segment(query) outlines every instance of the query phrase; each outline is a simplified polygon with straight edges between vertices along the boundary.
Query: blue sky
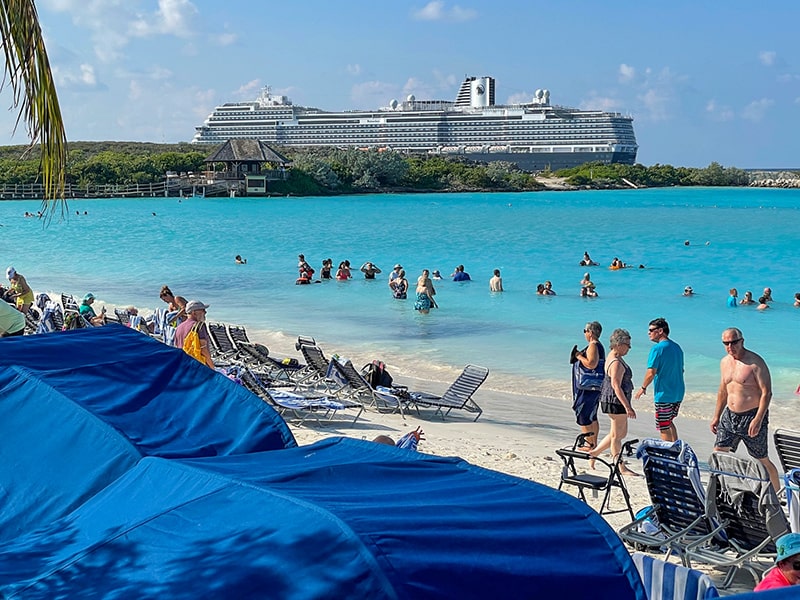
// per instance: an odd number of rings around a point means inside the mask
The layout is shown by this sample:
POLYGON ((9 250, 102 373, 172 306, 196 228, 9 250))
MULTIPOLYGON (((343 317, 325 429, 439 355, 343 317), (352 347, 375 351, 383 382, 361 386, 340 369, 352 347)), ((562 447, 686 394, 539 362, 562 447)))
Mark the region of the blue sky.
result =
MULTIPOLYGON (((706 166, 713 161, 737 167, 800 167, 800 46, 797 42, 800 3, 790 0, 767 2, 674 0, 668 3, 620 0, 606 3, 575 0, 413 1, 329 0, 37 0, 37 5, 56 79, 69 140, 187 141, 217 103, 254 99, 264 84, 290 97, 294 103, 327 109, 376 108, 412 92, 419 98, 452 99, 465 75, 490 75, 496 78, 498 103, 526 99, 538 88, 550 89, 552 103, 632 113, 640 149, 638 161, 647 165, 706 166)), ((15 112, 0 113, 0 144, 27 143, 24 130, 12 135, 15 112)), ((12 102, 9 90, 2 90, 0 101, 12 102)))

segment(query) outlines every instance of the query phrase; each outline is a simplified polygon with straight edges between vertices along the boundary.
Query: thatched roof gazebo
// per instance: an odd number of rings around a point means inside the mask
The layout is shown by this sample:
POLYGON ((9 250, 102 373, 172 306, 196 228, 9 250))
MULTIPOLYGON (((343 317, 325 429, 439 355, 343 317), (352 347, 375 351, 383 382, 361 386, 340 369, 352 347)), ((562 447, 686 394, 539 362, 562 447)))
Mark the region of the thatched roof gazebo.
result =
POLYGON ((287 175, 287 168, 292 164, 290 160, 260 140, 248 139, 230 139, 204 160, 209 178, 235 180, 245 180, 246 184, 245 188, 247 195, 266 193, 266 182, 270 180, 285 180, 287 175), (224 170, 216 172, 215 165, 224 164, 224 170))

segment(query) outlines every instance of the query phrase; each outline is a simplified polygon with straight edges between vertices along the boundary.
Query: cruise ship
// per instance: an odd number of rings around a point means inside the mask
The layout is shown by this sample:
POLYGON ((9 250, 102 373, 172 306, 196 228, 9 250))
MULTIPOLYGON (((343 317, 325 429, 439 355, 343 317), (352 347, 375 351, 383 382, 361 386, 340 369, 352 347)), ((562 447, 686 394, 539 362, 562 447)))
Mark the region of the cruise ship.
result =
POLYGON ((286 96, 272 94, 269 86, 263 89, 259 98, 251 102, 229 103, 218 106, 196 130, 192 143, 220 144, 230 139, 257 139, 269 144, 294 148, 327 146, 331 147, 391 150, 396 152, 460 156, 479 161, 509 161, 531 171, 566 168, 590 162, 634 164, 638 150, 631 116, 613 112, 570 108, 551 104, 549 90, 537 90, 529 102, 499 106, 495 102, 495 80, 491 77, 467 77, 461 85, 455 100, 418 100, 411 94, 403 101, 391 100, 386 108, 369 111, 360 110, 331 112, 315 108, 295 106, 286 96))

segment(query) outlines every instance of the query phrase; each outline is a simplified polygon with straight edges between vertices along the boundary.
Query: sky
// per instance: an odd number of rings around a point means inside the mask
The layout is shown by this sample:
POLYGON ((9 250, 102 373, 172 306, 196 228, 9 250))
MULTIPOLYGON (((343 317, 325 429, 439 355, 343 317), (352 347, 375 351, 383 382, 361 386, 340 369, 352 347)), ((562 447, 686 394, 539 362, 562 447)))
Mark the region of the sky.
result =
MULTIPOLYGON (((265 84, 298 104, 330 110, 379 108, 413 93, 419 99, 453 100, 464 76, 495 76, 497 103, 527 101, 538 88, 551 90, 551 104, 614 111, 633 115, 641 164, 704 167, 713 162, 743 168, 800 168, 800 45, 797 41, 800 5, 796 0, 751 1, 674 0, 670 2, 553 0, 413 0, 409 1, 349 0, 36 0, 69 141, 190 142, 196 128, 219 103, 254 99, 265 84)), ((16 111, 0 112, 0 145, 28 143, 24 126, 14 133, 16 111)), ((0 101, 10 108, 14 100, 7 85, 0 93, 0 101)))

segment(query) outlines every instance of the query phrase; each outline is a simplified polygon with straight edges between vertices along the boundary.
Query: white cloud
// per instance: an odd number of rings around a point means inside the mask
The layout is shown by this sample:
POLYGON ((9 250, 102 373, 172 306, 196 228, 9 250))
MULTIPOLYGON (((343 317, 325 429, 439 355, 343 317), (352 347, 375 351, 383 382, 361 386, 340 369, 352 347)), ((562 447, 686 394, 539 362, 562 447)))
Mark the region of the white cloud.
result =
POLYGON ((761 63, 766 66, 770 66, 774 65, 777 56, 776 52, 772 51, 761 51, 758 56, 761 63))
POLYGON ((238 41, 238 35, 234 33, 228 32, 212 36, 217 45, 222 46, 227 46, 232 45, 238 41))
POLYGON ((123 50, 134 37, 146 38, 159 35, 188 38, 197 34, 195 23, 198 11, 195 5, 188 0, 158 0, 156 11, 140 8, 145 3, 141 0, 40 0, 42 4, 56 12, 68 13, 75 27, 88 31, 96 56, 103 62, 115 62, 123 57, 123 50))
POLYGON ((628 65, 623 63, 619 68, 619 74, 618 78, 621 83, 626 83, 631 82, 635 78, 636 72, 634 67, 628 65))
POLYGON ((659 121, 668 119, 670 115, 669 108, 672 96, 671 92, 663 89, 649 88, 641 94, 637 96, 638 100, 643 104, 650 120, 655 121, 659 121))
POLYGON ((361 72, 361 66, 358 64, 347 64, 346 69, 347 73, 353 76, 358 76, 361 72))
POLYGON ((403 100, 406 98, 401 96, 402 90, 393 84, 379 81, 370 81, 356 84, 351 89, 351 98, 355 106, 364 109, 374 108, 382 106, 387 106, 391 99, 403 100))
POLYGON ((76 70, 60 68, 55 65, 52 68, 55 80, 58 86, 65 89, 93 89, 97 87, 97 81, 93 65, 83 63, 79 65, 76 70))
POLYGON ((232 93, 236 98, 240 98, 246 100, 252 100, 258 96, 258 93, 262 86, 261 79, 254 79, 239 87, 239 88, 232 93))
POLYGON ((452 8, 448 8, 443 0, 434 0, 412 14, 416 20, 435 21, 451 21, 460 22, 470 20, 477 17, 477 13, 474 9, 464 8, 456 4, 452 8))
POLYGON ((513 94, 508 97, 507 104, 528 104, 533 100, 534 94, 529 92, 524 91, 513 94))
POLYGON ((716 100, 712 99, 706 103, 706 111, 714 121, 731 121, 734 117, 734 110, 728 106, 717 104, 716 100))
POLYGON ((592 91, 588 99, 582 100, 579 104, 579 108, 586 110, 598 110, 614 112, 619 112, 621 108, 621 103, 618 99, 608 96, 600 95, 597 91, 592 91))
POLYGON ((741 114, 742 118, 755 122, 761 121, 770 107, 774 105, 774 101, 767 98, 760 98, 762 99, 752 101, 742 110, 741 114))

